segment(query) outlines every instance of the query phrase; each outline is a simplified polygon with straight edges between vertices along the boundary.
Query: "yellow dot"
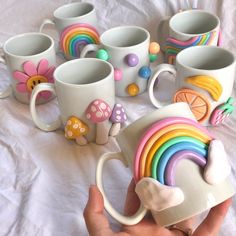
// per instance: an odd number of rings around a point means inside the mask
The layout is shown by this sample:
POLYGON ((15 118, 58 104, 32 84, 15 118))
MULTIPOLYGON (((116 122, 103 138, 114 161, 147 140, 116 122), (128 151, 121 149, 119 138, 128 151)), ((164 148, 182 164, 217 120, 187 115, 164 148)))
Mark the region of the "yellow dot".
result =
POLYGON ((137 85, 134 83, 131 84, 127 86, 127 91, 130 96, 135 96, 139 93, 139 89, 138 85, 137 85))
POLYGON ((160 50, 160 45, 159 44, 155 42, 151 42, 149 48, 149 52, 152 54, 157 54, 160 50))

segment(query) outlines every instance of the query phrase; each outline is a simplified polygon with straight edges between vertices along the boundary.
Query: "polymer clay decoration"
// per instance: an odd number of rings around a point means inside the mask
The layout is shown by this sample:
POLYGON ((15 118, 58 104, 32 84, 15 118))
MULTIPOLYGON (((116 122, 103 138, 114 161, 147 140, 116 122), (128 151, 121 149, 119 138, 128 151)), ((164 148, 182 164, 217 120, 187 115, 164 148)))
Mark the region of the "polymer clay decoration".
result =
POLYGON ((64 29, 60 36, 60 46, 61 50, 65 53, 66 56, 74 58, 79 58, 80 54, 81 48, 88 44, 99 44, 99 34, 95 28, 92 25, 84 23, 78 23, 69 26, 64 29))
POLYGON ((101 99, 97 99, 91 102, 86 110, 86 118, 91 121, 91 122, 96 124, 96 143, 99 144, 104 144, 108 142, 109 131, 107 127, 108 127, 107 121, 108 122, 109 121, 109 117, 111 116, 112 111, 110 107, 106 102, 101 99))
POLYGON ((188 89, 184 88, 177 91, 174 96, 173 102, 186 102, 189 106, 191 110, 198 122, 200 122, 200 123, 206 120, 210 115, 210 110, 211 106, 207 98, 202 94, 198 92, 191 89, 188 89))
POLYGON ((215 108, 211 115, 210 122, 213 126, 216 126, 220 124, 226 120, 232 113, 234 110, 233 102, 233 98, 231 96, 227 101, 227 102, 220 105, 215 108))
POLYGON ((82 146, 87 144, 88 142, 85 136, 86 135, 88 134, 89 130, 89 129, 88 125, 78 118, 74 116, 71 116, 67 121, 66 125, 65 126, 65 137, 68 139, 74 139, 76 142, 77 143, 82 146))
MULTIPOLYGON (((13 78, 19 82, 16 85, 16 90, 21 93, 27 93, 30 95, 32 91, 37 84, 44 83, 54 83, 53 72, 54 74, 55 66, 49 66, 49 63, 47 59, 41 59, 37 65, 30 61, 27 61, 22 64, 23 70, 23 72, 18 70, 13 72, 13 78)), ((37 97, 37 99, 41 98, 46 99, 48 99, 52 96, 51 92, 47 91, 43 91, 42 93, 41 91, 37 97)))
POLYGON ((196 36, 186 41, 181 41, 176 39, 172 37, 168 37, 166 41, 166 48, 167 62, 170 64, 174 64, 175 62, 176 55, 182 50, 188 47, 200 45, 211 45, 216 36, 216 32, 214 30, 213 32, 209 32, 205 34, 200 36, 196 36))
POLYGON ((111 114, 110 118, 109 118, 112 123, 112 127, 110 128, 109 135, 112 136, 116 136, 119 132, 121 128, 121 126, 127 119, 127 117, 124 109, 122 105, 123 104, 116 103, 118 104, 115 104, 111 114))
MULTIPOLYGON (((120 61, 124 60, 124 65, 120 68, 114 66, 114 79, 116 83, 118 83, 124 79, 125 70, 129 69, 130 70, 132 69, 137 72, 136 80, 126 86, 126 93, 130 96, 135 96, 139 94, 140 90, 141 84, 143 84, 143 80, 148 80, 151 75, 151 69, 148 65, 144 65, 137 69, 138 65, 139 67, 140 60, 139 56, 135 53, 128 53, 128 54, 124 56, 124 58, 120 61)), ((151 42, 149 46, 149 56, 150 62, 153 62, 157 60, 157 54, 159 53, 160 49, 160 48, 159 44, 155 42, 151 42)), ((100 48, 96 53, 96 57, 102 60, 109 61, 110 57, 108 52, 106 49, 100 48)))
POLYGON ((213 99, 213 100, 218 101, 223 91, 223 89, 220 83, 214 78, 210 76, 206 75, 198 75, 194 76, 188 77, 184 80, 188 83, 195 86, 205 90, 210 94, 213 99))
POLYGON ((184 201, 184 195, 181 189, 177 186, 175 186, 175 171, 177 166, 182 160, 187 159, 192 161, 201 168, 204 169, 203 174, 203 178, 207 183, 212 185, 217 184, 227 178, 231 170, 222 142, 213 138, 213 136, 203 127, 197 122, 189 118, 177 117, 170 117, 156 122, 147 129, 141 138, 137 146, 134 164, 134 176, 137 184, 135 190, 145 207, 156 211, 160 211, 178 205, 184 201))

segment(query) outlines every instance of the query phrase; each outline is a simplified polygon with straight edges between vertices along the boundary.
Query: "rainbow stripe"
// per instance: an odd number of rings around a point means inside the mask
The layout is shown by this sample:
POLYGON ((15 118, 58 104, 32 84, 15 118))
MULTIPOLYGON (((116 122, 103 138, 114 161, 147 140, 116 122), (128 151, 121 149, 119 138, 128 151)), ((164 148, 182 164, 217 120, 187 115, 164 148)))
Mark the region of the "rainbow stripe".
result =
POLYGON ((168 37, 166 43, 166 52, 167 60, 169 64, 174 64, 175 59, 177 54, 182 50, 189 47, 193 46, 204 45, 211 45, 217 34, 216 31, 213 31, 200 36, 196 36, 186 41, 181 41, 171 37, 168 37))
POLYGON ((178 162, 184 159, 189 159, 201 166, 205 166, 208 153, 208 145, 213 138, 207 130, 194 120, 182 117, 173 117, 164 119, 153 124, 144 134, 141 138, 135 155, 134 168, 134 176, 137 183, 142 177, 152 177, 160 182, 160 183, 172 186, 174 185, 174 172, 178 162))
POLYGON ((99 42, 99 34, 96 29, 92 26, 88 24, 82 23, 77 23, 79 24, 74 24, 69 26, 65 28, 61 34, 60 39, 60 46, 61 50, 65 53, 66 56, 70 56, 76 58, 78 58, 80 55, 81 48, 88 44, 98 44, 99 42))

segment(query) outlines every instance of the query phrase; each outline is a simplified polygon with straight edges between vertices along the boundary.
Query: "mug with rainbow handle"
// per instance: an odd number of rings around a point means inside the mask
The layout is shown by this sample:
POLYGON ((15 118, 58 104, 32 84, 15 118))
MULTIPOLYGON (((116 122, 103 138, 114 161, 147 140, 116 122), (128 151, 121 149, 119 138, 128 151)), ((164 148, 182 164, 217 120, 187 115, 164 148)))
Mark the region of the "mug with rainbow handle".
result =
POLYGON ((62 51, 66 59, 70 60, 71 59, 80 58, 80 53, 83 47, 88 44, 99 44, 99 33, 97 29, 97 19, 95 10, 93 5, 89 3, 83 2, 74 2, 62 6, 56 9, 53 14, 53 20, 49 19, 44 20, 40 27, 40 31, 41 33, 46 25, 51 25, 55 26, 56 30, 58 31, 59 37, 59 50, 62 51))
POLYGON ((101 157, 98 163, 96 177, 97 184, 104 198, 105 208, 109 214, 122 224, 131 225, 138 223, 144 217, 148 210, 150 210, 155 221, 162 226, 168 226, 184 220, 202 212, 218 204, 228 198, 234 195, 235 191, 228 178, 231 170, 222 142, 213 137, 207 130, 197 122, 186 103, 175 103, 159 109, 141 118, 122 130, 116 138, 122 152, 118 153, 107 153, 101 157), (115 210, 107 198, 104 190, 102 177, 104 164, 110 159, 118 159, 128 166, 133 174, 136 184, 135 190, 141 202, 140 207, 134 215, 130 216, 125 216, 115 210))
POLYGON ((203 10, 195 9, 190 10, 182 11, 176 14, 170 18, 165 19, 160 22, 158 26, 158 37, 162 43, 161 47, 165 54, 166 62, 170 64, 175 64, 175 59, 177 54, 182 50, 189 47, 203 45, 216 45, 220 46, 222 43, 222 39, 220 29, 220 22, 219 18, 215 15, 209 12, 203 10), (163 36, 166 37, 164 40, 163 36), (188 22, 188 24, 185 23, 188 22))

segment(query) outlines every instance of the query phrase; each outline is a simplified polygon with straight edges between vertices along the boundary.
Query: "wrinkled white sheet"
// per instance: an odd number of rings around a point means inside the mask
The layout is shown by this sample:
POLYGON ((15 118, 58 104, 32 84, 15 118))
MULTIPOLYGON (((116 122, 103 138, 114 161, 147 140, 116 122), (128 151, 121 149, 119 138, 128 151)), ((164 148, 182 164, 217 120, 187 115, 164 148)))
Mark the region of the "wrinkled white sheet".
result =
MULTIPOLYGON (((115 139, 110 138, 109 143, 103 146, 92 144, 86 147, 79 147, 75 143, 65 140, 62 131, 46 133, 35 127, 30 116, 29 107, 18 102, 12 97, 0 100, 0 235, 21 236, 55 236, 83 236, 88 234, 85 225, 82 213, 87 200, 89 185, 95 183, 95 170, 98 159, 103 153, 118 150, 115 139)), ((156 40, 156 30, 159 20, 168 15, 172 15, 180 9, 185 8, 188 1, 140 0, 99 0, 90 0, 96 7, 101 32, 109 28, 120 25, 138 25, 144 27, 150 31, 152 40, 156 40)), ((10 37, 18 33, 37 31, 44 17, 50 18, 54 9, 63 4, 70 2, 65 0, 50 1, 44 0, 4 0, 0 0, 0 44, 10 37)), ((229 49, 236 55, 236 26, 235 21, 236 5, 234 0, 203 0, 190 1, 192 6, 202 8, 215 13, 220 17, 221 21, 223 37, 223 46, 229 49)), ((119 210, 122 211, 127 186, 131 178, 130 171, 117 162, 113 161, 105 169, 105 186, 109 197, 119 210)), ((234 186, 236 186, 236 112, 225 125, 210 130, 223 141, 232 165, 234 186)), ((116 99, 125 105, 129 120, 127 124, 155 109, 150 103, 146 92, 145 93, 135 98, 116 99)), ((236 199, 234 198, 233 204, 221 229, 220 236, 236 236, 236 199)), ((39 106, 39 112, 43 112, 47 120, 52 120, 58 112, 56 99, 47 104, 39 106)), ((8 83, 8 76, 3 65, 0 65, 0 89, 8 83)), ((119 229, 119 224, 112 219, 110 219, 111 224, 114 229, 119 229)), ((63 60, 59 55, 58 62, 62 64, 63 60)), ((49 28, 48 32, 53 36, 53 31, 49 28)), ((234 87, 233 97, 236 95, 234 87)))

